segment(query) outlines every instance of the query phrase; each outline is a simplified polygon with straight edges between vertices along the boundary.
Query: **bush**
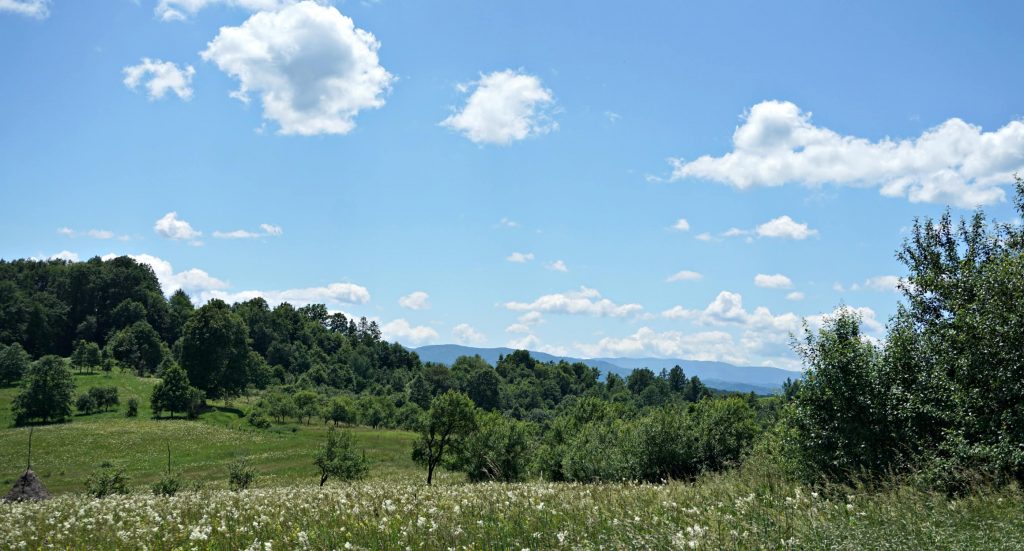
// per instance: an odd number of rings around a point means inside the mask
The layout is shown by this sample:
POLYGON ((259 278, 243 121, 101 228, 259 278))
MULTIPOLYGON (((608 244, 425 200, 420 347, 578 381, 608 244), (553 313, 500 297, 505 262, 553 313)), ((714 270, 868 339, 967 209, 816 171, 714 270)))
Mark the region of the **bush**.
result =
POLYGON ((97 409, 96 399, 90 393, 82 393, 77 398, 75 402, 75 407, 78 412, 87 415, 94 413, 97 409))
POLYGON ((178 476, 170 474, 165 474, 160 480, 152 484, 151 487, 154 495, 158 496, 169 497, 173 496, 183 488, 184 484, 182 480, 178 476))
POLYGON ((139 404, 138 400, 134 397, 128 399, 127 404, 127 408, 125 414, 126 417, 136 417, 138 414, 138 408, 139 404))
POLYGON ((330 476, 343 480, 355 480, 364 477, 369 469, 367 460, 364 455, 359 454, 355 448, 355 442, 353 434, 347 431, 339 431, 332 428, 328 433, 327 441, 320 447, 314 458, 314 463, 321 472, 320 486, 324 485, 330 476))
POLYGON ((256 410, 248 415, 248 423, 252 426, 259 429, 268 429, 272 426, 269 417, 260 410, 256 410))
POLYGON ((246 458, 240 458, 229 465, 229 488, 234 491, 240 491, 248 489, 256 479, 256 472, 249 462, 246 458))
POLYGON ((124 473, 123 469, 119 467, 114 468, 110 462, 104 462, 96 472, 89 476, 86 482, 87 493, 94 498, 102 498, 111 495, 119 494, 122 495, 129 493, 128 485, 129 479, 124 473))
POLYGON ((526 478, 534 442, 534 426, 529 423, 507 418, 497 413, 486 413, 478 416, 478 428, 461 442, 455 455, 454 465, 460 470, 466 473, 470 481, 487 481, 518 482, 526 478))

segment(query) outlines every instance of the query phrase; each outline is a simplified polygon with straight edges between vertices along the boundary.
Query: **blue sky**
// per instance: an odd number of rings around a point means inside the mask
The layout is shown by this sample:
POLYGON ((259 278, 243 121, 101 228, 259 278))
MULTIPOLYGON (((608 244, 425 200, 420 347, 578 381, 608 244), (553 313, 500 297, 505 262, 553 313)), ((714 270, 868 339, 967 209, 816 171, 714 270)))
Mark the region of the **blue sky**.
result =
POLYGON ((1024 167, 1023 49, 1019 44, 1020 3, 918 2, 766 2, 647 3, 418 1, 154 0, 97 2, 0 0, 0 258, 130 254, 153 265, 168 291, 182 286, 199 302, 211 297, 326 302, 331 309, 378 319, 388 336, 409 345, 455 342, 481 346, 520 346, 578 356, 666 356, 799 368, 787 345, 790 332, 843 304, 861 309, 868 333, 879 338, 898 300, 892 284, 904 273, 893 255, 915 216, 938 216, 948 203, 958 215, 980 204, 997 219, 1012 220, 1010 174, 1024 167))

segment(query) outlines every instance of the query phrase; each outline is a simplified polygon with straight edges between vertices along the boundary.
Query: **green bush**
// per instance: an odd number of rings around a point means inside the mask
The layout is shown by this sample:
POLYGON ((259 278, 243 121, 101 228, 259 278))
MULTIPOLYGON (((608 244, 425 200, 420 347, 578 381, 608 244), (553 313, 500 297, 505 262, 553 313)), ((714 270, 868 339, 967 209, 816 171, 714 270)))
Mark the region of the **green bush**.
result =
POLYGON ((320 471, 320 486, 323 486, 330 477, 334 477, 340 480, 355 480, 364 477, 369 469, 368 462, 364 454, 357 453, 353 433, 346 431, 340 431, 333 428, 328 431, 327 439, 317 452, 314 458, 314 463, 320 471))
POLYGON ((125 414, 126 417, 135 417, 138 415, 138 411, 139 403, 137 398, 133 397, 128 399, 125 414))
POLYGON ((97 409, 96 399, 90 393, 82 393, 76 398, 75 407, 78 412, 87 415, 94 413, 97 409))
POLYGON ((128 483, 129 479, 124 473, 123 469, 119 467, 114 467, 110 462, 104 462, 96 472, 89 476, 86 482, 87 493, 94 498, 102 498, 111 495, 119 494, 122 495, 129 493, 128 483))
POLYGON ((507 418, 497 412, 478 414, 477 430, 465 437, 459 444, 454 455, 453 466, 466 473, 470 481, 490 481, 517 482, 525 479, 532 459, 532 451, 535 446, 535 427, 530 423, 507 418))
POLYGON ((153 494, 158 496, 169 497, 176 495, 184 486, 183 482, 178 476, 171 474, 165 474, 160 480, 152 484, 151 487, 153 494))
POLYGON ((269 417, 260 410, 258 409, 248 415, 247 418, 248 423, 252 426, 259 429, 268 429, 272 426, 269 417))
POLYGON ((240 491, 248 489, 254 482, 257 476, 255 469, 250 464, 246 458, 240 458, 230 464, 228 468, 229 482, 229 488, 234 491, 240 491))

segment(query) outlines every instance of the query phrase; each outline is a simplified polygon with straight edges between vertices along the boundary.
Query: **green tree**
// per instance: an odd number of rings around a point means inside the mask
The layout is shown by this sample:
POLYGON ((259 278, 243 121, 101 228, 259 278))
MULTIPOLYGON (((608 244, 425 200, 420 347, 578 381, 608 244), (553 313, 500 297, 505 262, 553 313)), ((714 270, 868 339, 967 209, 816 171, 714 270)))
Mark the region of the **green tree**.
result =
POLYGON ((324 418, 333 422, 335 426, 342 424, 346 424, 350 423, 354 420, 353 407, 350 399, 342 397, 335 397, 329 403, 324 418))
POLYGON ((0 386, 6 386, 14 383, 19 380, 28 369, 30 362, 30 357, 18 343, 13 343, 9 345, 0 344, 0 386))
POLYGON ((147 321, 139 321, 119 331, 108 341, 107 346, 108 355, 127 368, 134 370, 137 374, 142 375, 154 373, 166 355, 166 347, 159 335, 147 321))
POLYGON ((24 378, 20 392, 14 399, 12 409, 17 423, 22 424, 33 419, 41 419, 44 423, 53 420, 62 420, 70 415, 74 389, 73 377, 62 358, 48 354, 31 364, 24 378))
POLYGON ((306 424, 310 423, 312 417, 320 413, 320 397, 316 392, 308 390, 304 390, 295 393, 292 397, 293 402, 295 406, 296 414, 300 420, 305 419, 306 424))
POLYGON ((80 340, 76 342, 74 351, 70 359, 71 365, 80 371, 91 371, 102 364, 102 357, 100 348, 96 343, 80 340))
POLYGON ((198 309, 185 326, 180 341, 180 364, 185 369, 192 384, 213 398, 237 396, 243 391, 248 381, 249 353, 246 324, 222 301, 215 299, 198 309))
POLYGON ((168 361, 163 364, 162 379, 154 386, 151 397, 151 405, 154 415, 159 416, 161 412, 168 411, 173 419, 174 412, 189 412, 194 393, 187 374, 184 369, 175 363, 168 361))
POLYGON ((465 388, 468 395, 474 402, 478 406, 488 411, 498 408, 500 399, 500 386, 501 382, 500 378, 494 370, 490 366, 476 369, 469 377, 465 388))
POLYGON ((532 457, 531 452, 534 447, 535 430, 533 425, 527 422, 508 418, 496 412, 484 412, 477 417, 477 428, 463 439, 462 444, 457 448, 454 463, 456 467, 466 473, 470 481, 486 481, 517 482, 525 479, 532 457))
POLYGON ((348 431, 341 431, 333 428, 328 431, 327 439, 319 448, 314 458, 314 463, 320 471, 320 486, 322 487, 327 481, 331 477, 346 481, 359 479, 365 476, 369 469, 367 459, 356 451, 354 435, 348 431))
POLYGON ((440 465, 450 447, 458 444, 458 440, 469 434, 476 428, 475 407, 471 399, 464 394, 456 391, 448 391, 432 400, 429 410, 425 413, 421 423, 419 440, 413 450, 413 458, 427 466, 427 484, 431 485, 435 468, 440 465))
POLYGON ((190 298, 183 290, 180 289, 174 292, 168 302, 168 332, 166 336, 166 341, 172 344, 176 342, 181 335, 184 327, 195 312, 194 306, 190 298))

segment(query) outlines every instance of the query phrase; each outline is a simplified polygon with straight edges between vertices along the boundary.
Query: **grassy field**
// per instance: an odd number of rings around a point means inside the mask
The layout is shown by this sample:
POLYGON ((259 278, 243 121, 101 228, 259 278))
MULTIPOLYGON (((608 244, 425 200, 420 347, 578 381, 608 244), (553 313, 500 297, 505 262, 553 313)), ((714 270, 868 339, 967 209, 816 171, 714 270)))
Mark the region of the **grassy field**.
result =
MULTIPOLYGON (((70 422, 35 427, 33 438, 33 468, 50 491, 56 493, 84 491, 86 477, 105 461, 124 468, 133 485, 141 486, 157 481, 166 469, 167 443, 171 445, 172 467, 190 481, 214 488, 226 487, 227 465, 238 457, 248 457, 259 472, 259 486, 316 484, 318 480, 311 457, 328 429, 321 424, 283 424, 264 431, 251 428, 242 415, 252 404, 243 399, 202 415, 198 421, 179 419, 152 419, 147 398, 157 379, 144 379, 120 373, 75 375, 79 391, 94 386, 118 386, 122 404, 119 410, 85 416, 75 415, 70 422), (133 395, 140 400, 139 417, 126 418, 123 413, 127 399, 133 395)), ((423 476, 423 470, 410 460, 413 433, 354 428, 358 443, 372 463, 371 477, 413 481, 423 476)), ((0 389, 0 486, 9 487, 25 468, 28 428, 12 428, 10 405, 16 391, 15 387, 0 389)))
MULTIPOLYGON (((1024 536, 1024 494, 1014 487, 991 493, 980 492, 957 500, 904 488, 875 493, 839 488, 821 492, 746 470, 702 477, 697 483, 577 485, 534 482, 519 484, 469 484, 459 475, 444 472, 433 488, 423 485, 424 471, 409 459, 413 433, 355 428, 357 440, 372 461, 370 479, 354 484, 331 483, 320 489, 310 457, 327 429, 321 425, 285 425, 262 431, 250 428, 242 415, 252 405, 244 399, 204 414, 199 421, 150 419, 147 396, 155 381, 118 373, 75 375, 78 388, 117 385, 123 402, 133 395, 140 399, 140 416, 126 419, 121 411, 75 417, 68 423, 35 427, 33 467, 57 498, 43 502, 0 505, 0 549, 291 549, 551 549, 555 548, 664 549, 1020 549, 1024 536), (134 492, 97 500, 82 494, 86 477, 106 460, 125 468, 134 492), (172 448, 174 469, 193 485, 173 498, 154 497, 146 486, 164 473, 167 442, 172 448), (238 493, 226 490, 227 464, 241 456, 249 457, 261 475, 253 489, 238 493)), ((28 429, 11 427, 9 408, 15 389, 0 389, 0 480, 6 488, 23 470, 28 429)))

